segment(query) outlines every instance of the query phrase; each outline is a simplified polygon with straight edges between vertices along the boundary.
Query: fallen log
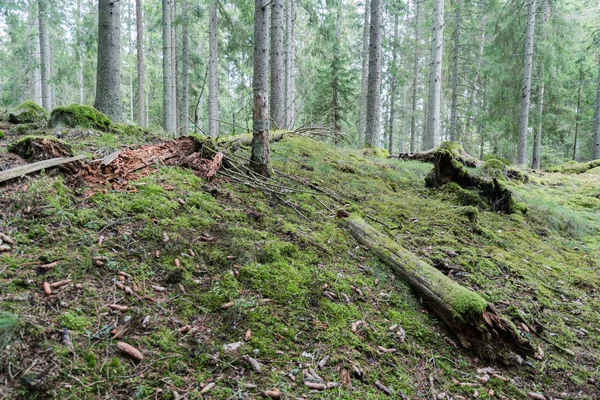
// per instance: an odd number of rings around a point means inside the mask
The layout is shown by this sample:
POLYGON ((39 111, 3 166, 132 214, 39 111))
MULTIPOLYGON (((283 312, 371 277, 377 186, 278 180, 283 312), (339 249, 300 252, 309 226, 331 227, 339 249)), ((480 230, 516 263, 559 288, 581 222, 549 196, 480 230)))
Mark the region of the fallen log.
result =
POLYGON ((87 157, 84 155, 81 155, 73 157, 65 158, 63 157, 46 160, 24 165, 0 172, 0 182, 2 182, 21 177, 41 170, 66 164, 81 160, 87 157))
POLYGON ((525 355, 534 355, 534 349, 530 342, 521 336, 513 323, 497 312, 495 307, 475 292, 460 285, 398 244, 392 239, 372 227, 359 217, 352 216, 346 220, 346 224, 354 238, 360 243, 365 246, 384 263, 407 282, 421 297, 431 310, 458 338, 462 346, 476 351, 485 358, 498 358, 507 352, 513 351, 525 355))
POLYGON ((405 160, 413 160, 432 163, 435 161, 436 155, 439 150, 447 150, 452 154, 454 158, 458 160, 465 165, 472 167, 479 167, 483 165, 481 161, 471 156, 465 151, 460 143, 454 142, 443 142, 439 147, 421 152, 414 152, 400 153, 396 156, 391 155, 389 158, 397 158, 405 160))

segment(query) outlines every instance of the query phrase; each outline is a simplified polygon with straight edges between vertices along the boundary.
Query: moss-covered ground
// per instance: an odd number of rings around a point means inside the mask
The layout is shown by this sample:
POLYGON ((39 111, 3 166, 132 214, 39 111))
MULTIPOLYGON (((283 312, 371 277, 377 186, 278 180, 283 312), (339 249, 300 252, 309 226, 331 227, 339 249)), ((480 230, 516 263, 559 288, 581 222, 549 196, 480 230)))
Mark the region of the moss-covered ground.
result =
MULTIPOLYGON (((0 253, 0 321, 10 321, 10 339, 0 361, 0 398, 140 398, 236 399, 259 398, 264 390, 278 388, 284 398, 338 399, 421 398, 498 398, 525 399, 531 391, 549 398, 597 398, 600 379, 600 300, 597 288, 600 283, 600 177, 591 174, 575 175, 548 174, 531 176, 531 183, 506 183, 530 210, 525 214, 497 214, 455 188, 428 189, 423 182, 432 165, 379 158, 368 150, 346 150, 305 138, 289 137, 272 145, 272 159, 282 187, 276 196, 220 177, 208 183, 186 169, 163 166, 121 191, 98 190, 90 197, 81 195, 84 189, 69 186, 62 175, 47 173, 0 186, 0 229, 16 240, 15 252, 0 253), (541 359, 516 359, 508 364, 478 359, 472 352, 457 348, 452 334, 424 307, 410 288, 354 241, 335 214, 342 208, 364 216, 423 259, 491 302, 543 351, 541 359), (308 367, 314 369, 325 380, 339 385, 318 393, 303 385, 308 367), (145 358, 137 363, 117 349, 116 341, 123 341, 139 349, 145 358), (46 297, 41 284, 70 278, 71 283, 46 297), (242 358, 247 354, 261 363, 263 372, 256 372, 242 358), (342 203, 320 194, 322 190, 344 198, 342 203), (374 384, 377 380, 393 392, 390 397, 374 384), (57 261, 55 267, 43 272, 37 266, 57 261), (130 286, 135 292, 129 296, 115 284, 130 286), (110 310, 109 304, 129 306, 127 311, 110 310), (350 374, 352 387, 344 386, 346 371, 350 374), (204 395, 200 393, 211 381, 216 385, 204 395), (295 185, 283 176, 293 177, 303 185, 295 185), (62 339, 67 328, 71 346, 62 339)), ((63 137, 78 152, 87 152, 97 157, 148 138, 66 130, 63 137)), ((17 136, 9 129, 4 144, 17 136)), ((236 153, 247 158, 247 148, 236 153)))

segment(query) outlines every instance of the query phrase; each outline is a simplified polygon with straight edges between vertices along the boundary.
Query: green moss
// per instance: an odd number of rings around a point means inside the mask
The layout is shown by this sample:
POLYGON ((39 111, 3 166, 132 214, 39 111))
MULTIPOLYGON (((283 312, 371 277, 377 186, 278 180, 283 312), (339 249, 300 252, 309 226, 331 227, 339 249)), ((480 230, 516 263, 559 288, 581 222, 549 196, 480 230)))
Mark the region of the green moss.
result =
POLYGON ((97 364, 97 360, 96 356, 93 352, 89 351, 88 351, 85 356, 84 359, 88 367, 93 368, 95 368, 97 364))
POLYGON ((13 123, 19 124, 28 123, 35 123, 44 121, 48 119, 48 114, 43 108, 33 101, 29 100, 31 101, 26 101, 18 106, 18 107, 9 114, 9 121, 13 123))
POLYGON ((486 176, 490 178, 505 179, 507 172, 506 164, 500 160, 496 159, 490 159, 484 162, 483 169, 486 176))
POLYGON ((497 160, 501 162, 506 166, 510 165, 511 164, 510 160, 506 158, 496 154, 485 154, 482 160, 485 162, 493 160, 497 160))
POLYGON ((4 139, 5 138, 5 134, 4 131, 0 130, 0 139, 4 139))
POLYGON ((110 130, 116 134, 126 136, 141 137, 145 135, 149 135, 150 131, 139 126, 121 123, 112 123, 110 126, 110 130))
POLYGON ((55 108, 52 112, 50 118, 49 126, 53 128, 65 126, 73 128, 86 128, 97 129, 103 131, 108 131, 112 126, 110 119, 101 112, 90 106, 84 105, 73 104, 68 106, 60 106, 55 108))
POLYGON ((92 326, 93 322, 89 317, 70 311, 68 311, 61 315, 60 320, 60 324, 61 326, 70 330, 78 332, 82 332, 92 326))
POLYGON ((592 168, 585 172, 586 174, 600 176, 600 166, 599 166, 592 168))

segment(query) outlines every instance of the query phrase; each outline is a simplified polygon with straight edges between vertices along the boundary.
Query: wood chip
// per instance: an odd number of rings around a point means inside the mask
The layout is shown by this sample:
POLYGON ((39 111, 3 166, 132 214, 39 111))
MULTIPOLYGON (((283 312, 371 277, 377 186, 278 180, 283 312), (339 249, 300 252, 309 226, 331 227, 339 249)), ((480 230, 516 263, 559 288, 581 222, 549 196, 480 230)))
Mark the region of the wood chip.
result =
POLYGON ((155 258, 158 258, 156 259, 160 258, 161 254, 160 250, 156 250, 154 253, 155 258))
POLYGON ((165 292, 167 289, 165 287, 157 285, 152 285, 152 287, 155 291, 160 292, 165 292))
POLYGON ((259 362, 255 359, 247 355, 245 355, 241 358, 244 360, 251 366, 254 371, 260 374, 262 372, 262 368, 259 362))
POLYGON ((247 329, 244 336, 244 341, 246 341, 246 342, 250 340, 252 336, 252 333, 250 329, 247 329))
POLYGON ((55 289, 60 288, 69 284, 70 282, 71 284, 71 280, 61 280, 49 284, 52 289, 55 289))
POLYGON ((342 370, 340 374, 340 384, 347 389, 352 389, 352 384, 350 375, 347 369, 342 369, 342 370))
POLYGON ((388 349, 381 346, 378 346, 379 351, 381 351, 383 353, 394 353, 398 350, 397 349, 393 348, 390 348, 388 349))
POLYGON ((44 282, 43 285, 43 290, 45 294, 46 295, 48 296, 52 294, 52 291, 49 283, 48 282, 44 282))
POLYGON ((131 279, 132 279, 132 275, 130 275, 130 274, 123 271, 118 271, 118 274, 126 278, 131 279))
POLYGON ((12 250, 12 247, 8 245, 0 245, 0 252, 7 252, 12 250))
POLYGON ((546 400, 545 396, 541 394, 534 392, 529 392, 528 394, 531 399, 540 400, 546 400))
POLYGON ((235 302, 230 302, 226 303, 220 306, 221 309, 225 310, 229 309, 235 305, 235 302))
POLYGON ((320 360, 322 361, 319 361, 318 366, 321 369, 323 369, 326 365, 330 357, 331 356, 327 355, 320 360))
POLYGON ((192 326, 190 325, 186 325, 178 329, 178 332, 181 334, 185 334, 191 331, 192 330, 192 326))
POLYGON ((195 257, 195 253, 191 248, 190 250, 189 248, 188 253, 191 257, 195 257))
POLYGON ((325 390, 327 387, 328 386, 324 383, 320 383, 309 381, 304 381, 304 385, 313 390, 325 390))
POLYGON ((165 232, 163 232, 162 235, 162 239, 163 243, 168 243, 170 239, 167 233, 165 232))
POLYGON ((374 383, 376 387, 387 395, 391 395, 392 393, 391 389, 384 385, 378 380, 374 383))
POLYGON ((179 268, 180 266, 181 268, 181 264, 179 259, 177 258, 175 258, 174 261, 173 260, 175 266, 179 268))
POLYGON ((38 268, 43 271, 47 271, 53 268, 59 264, 59 262, 57 261, 46 264, 40 265, 38 268))
POLYGON ((205 386, 204 387, 200 392, 200 394, 204 394, 208 392, 213 389, 216 385, 214 382, 210 382, 205 386))
POLYGON ((124 312, 128 310, 130 308, 127 306, 116 304, 109 304, 107 307, 114 310, 124 312))
POLYGON ((144 358, 143 354, 137 349, 134 347, 124 342, 117 342, 117 347, 124 353, 136 361, 142 361, 144 358))
POLYGON ((15 241, 9 236, 4 233, 1 233, 0 231, 0 239, 4 242, 10 245, 14 245, 15 243, 15 241))
POLYGON ((67 347, 71 347, 72 344, 71 341, 69 333, 69 330, 65 328, 62 333, 62 343, 67 347))
POLYGON ((278 388, 274 388, 270 390, 263 391, 263 394, 265 397, 277 399, 281 398, 281 393, 278 388))

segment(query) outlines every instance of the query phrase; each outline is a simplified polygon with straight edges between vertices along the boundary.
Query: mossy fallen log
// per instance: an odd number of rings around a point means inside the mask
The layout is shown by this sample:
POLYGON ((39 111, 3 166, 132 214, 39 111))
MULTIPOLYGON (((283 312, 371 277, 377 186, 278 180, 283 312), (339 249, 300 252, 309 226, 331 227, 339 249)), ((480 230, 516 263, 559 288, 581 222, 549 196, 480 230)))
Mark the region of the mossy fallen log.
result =
POLYGON ((11 153, 16 154, 30 162, 34 162, 63 157, 70 157, 74 155, 70 145, 53 136, 38 136, 30 135, 19 139, 8 146, 7 150, 11 153))
POLYGON ((405 160, 413 160, 432 163, 435 161, 436 155, 439 150, 445 150, 451 153, 456 160, 470 167, 478 167, 482 165, 481 161, 471 156, 465 151, 460 143, 447 141, 448 142, 442 142, 439 147, 421 152, 400 153, 396 156, 390 156, 390 158, 397 158, 405 160))
POLYGON ((561 166, 553 166, 549 167, 546 171, 549 172, 569 174, 580 174, 585 173, 590 170, 595 168, 600 167, 600 160, 592 160, 592 161, 581 163, 574 161, 570 161, 560 165, 561 166))
POLYGON ((352 215, 346 221, 346 225, 357 241, 368 248, 381 261, 387 265, 414 289, 430 309, 458 338, 462 346, 473 350, 486 358, 495 358, 512 351, 525 355, 534 355, 534 350, 530 342, 521 336, 513 323, 497 312, 495 307, 475 292, 462 286, 428 264, 384 234, 376 230, 359 217, 352 215))

